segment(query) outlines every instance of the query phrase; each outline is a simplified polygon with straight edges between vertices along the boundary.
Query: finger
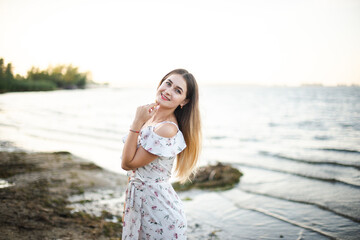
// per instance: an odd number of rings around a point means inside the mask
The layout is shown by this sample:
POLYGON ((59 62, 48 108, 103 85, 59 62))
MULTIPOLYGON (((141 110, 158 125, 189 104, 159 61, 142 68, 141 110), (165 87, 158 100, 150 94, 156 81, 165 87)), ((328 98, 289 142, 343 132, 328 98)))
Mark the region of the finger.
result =
POLYGON ((149 105, 153 106, 149 109, 149 113, 150 112, 156 109, 156 110, 159 109, 160 106, 159 103, 154 103, 149 105))
POLYGON ((159 108, 161 106, 158 105, 156 106, 154 106, 149 113, 150 113, 151 116, 155 114, 159 108))
POLYGON ((148 111, 150 112, 159 104, 155 103, 150 103, 152 104, 145 105, 148 107, 148 111))
POLYGON ((150 103, 152 104, 147 104, 147 106, 152 107, 156 106, 158 104, 156 103, 150 103))

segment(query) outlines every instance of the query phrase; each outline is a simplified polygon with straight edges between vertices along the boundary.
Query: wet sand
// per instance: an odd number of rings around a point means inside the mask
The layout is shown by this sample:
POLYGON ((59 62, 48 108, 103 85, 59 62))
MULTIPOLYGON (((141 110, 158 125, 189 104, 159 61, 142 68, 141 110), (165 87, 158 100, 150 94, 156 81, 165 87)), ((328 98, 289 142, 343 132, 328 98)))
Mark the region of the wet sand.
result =
POLYGON ((44 152, 32 153, 18 150, 13 152, 0 151, 0 179, 4 179, 0 183, 0 239, 120 239, 122 231, 121 216, 121 195, 116 200, 117 212, 109 212, 109 203, 100 203, 110 197, 114 200, 114 193, 123 194, 126 184, 126 176, 107 171, 68 152, 44 152), (97 195, 97 201, 92 201, 88 194, 97 195))

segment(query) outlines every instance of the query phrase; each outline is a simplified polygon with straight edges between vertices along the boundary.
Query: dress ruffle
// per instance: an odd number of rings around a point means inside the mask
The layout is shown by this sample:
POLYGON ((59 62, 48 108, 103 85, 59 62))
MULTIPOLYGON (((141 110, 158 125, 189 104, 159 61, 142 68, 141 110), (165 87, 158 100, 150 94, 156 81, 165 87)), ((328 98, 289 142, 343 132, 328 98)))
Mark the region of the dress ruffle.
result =
POLYGON ((186 148, 186 144, 182 133, 179 129, 176 135, 170 138, 163 137, 154 132, 153 126, 148 126, 141 131, 140 136, 140 145, 147 151, 155 155, 162 157, 173 157, 175 156, 186 148))

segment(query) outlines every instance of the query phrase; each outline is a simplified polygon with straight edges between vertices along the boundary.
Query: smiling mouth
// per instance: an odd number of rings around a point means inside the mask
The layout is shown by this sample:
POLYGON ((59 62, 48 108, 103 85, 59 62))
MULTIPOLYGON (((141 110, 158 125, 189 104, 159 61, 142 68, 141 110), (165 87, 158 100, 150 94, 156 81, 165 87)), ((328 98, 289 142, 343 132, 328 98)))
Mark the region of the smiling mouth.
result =
POLYGON ((163 100, 170 101, 170 100, 161 93, 161 97, 163 100))

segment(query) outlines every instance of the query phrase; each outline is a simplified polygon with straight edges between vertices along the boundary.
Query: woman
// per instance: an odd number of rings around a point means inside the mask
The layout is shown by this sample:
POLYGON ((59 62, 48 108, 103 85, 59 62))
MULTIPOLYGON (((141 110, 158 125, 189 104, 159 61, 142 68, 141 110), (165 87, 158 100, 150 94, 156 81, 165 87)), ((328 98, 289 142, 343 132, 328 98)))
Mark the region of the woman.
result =
POLYGON ((123 232, 122 239, 186 239, 187 224, 182 203, 169 181, 174 160, 177 158, 175 171, 180 182, 184 183, 194 171, 199 157, 201 142, 201 129, 198 99, 198 87, 195 79, 192 74, 183 69, 176 69, 166 74, 160 83, 157 90, 155 103, 138 107, 128 135, 124 140, 124 148, 122 154, 122 168, 128 170, 129 182, 127 190, 123 218, 123 232))

